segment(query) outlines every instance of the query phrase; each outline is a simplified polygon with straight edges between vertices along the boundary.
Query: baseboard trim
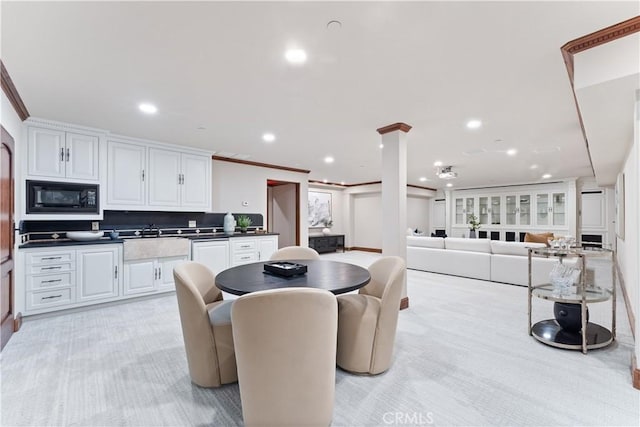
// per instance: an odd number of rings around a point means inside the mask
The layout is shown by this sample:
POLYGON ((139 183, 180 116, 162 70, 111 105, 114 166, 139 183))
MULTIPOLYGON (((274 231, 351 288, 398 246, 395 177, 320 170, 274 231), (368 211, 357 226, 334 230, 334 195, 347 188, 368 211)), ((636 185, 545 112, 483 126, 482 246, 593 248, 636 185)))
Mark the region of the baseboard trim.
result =
POLYGON ((15 316, 14 321, 14 332, 18 332, 20 329, 22 325, 22 313, 20 312, 15 316))
POLYGON ((400 304, 400 308, 398 309, 403 310, 409 308, 409 298, 407 297, 405 297, 401 299, 400 304))
POLYGON ((637 366, 637 362, 635 354, 632 355, 631 367, 632 381, 633 387, 640 390, 640 370, 637 366))
POLYGON ((382 253, 382 249, 374 248, 359 247, 353 246, 355 247, 349 247, 345 248, 346 250, 351 251, 361 251, 377 253, 382 253))
POLYGON ((622 291, 623 297, 625 304, 625 306, 630 324, 631 331, 635 341, 638 339, 635 333, 635 317, 628 294, 623 274, 618 263, 616 263, 616 274, 620 283, 620 287, 622 291))

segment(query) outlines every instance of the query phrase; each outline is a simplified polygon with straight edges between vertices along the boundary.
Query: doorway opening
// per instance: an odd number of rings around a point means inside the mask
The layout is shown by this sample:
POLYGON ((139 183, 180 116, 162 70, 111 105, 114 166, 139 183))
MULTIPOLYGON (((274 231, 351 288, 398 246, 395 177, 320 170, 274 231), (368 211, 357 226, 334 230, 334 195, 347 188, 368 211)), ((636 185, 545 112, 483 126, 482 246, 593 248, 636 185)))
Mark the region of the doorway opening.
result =
POLYGON ((279 233, 278 244, 279 248, 290 246, 300 246, 300 183, 268 179, 267 182, 267 216, 266 220, 267 230, 271 232, 279 233))

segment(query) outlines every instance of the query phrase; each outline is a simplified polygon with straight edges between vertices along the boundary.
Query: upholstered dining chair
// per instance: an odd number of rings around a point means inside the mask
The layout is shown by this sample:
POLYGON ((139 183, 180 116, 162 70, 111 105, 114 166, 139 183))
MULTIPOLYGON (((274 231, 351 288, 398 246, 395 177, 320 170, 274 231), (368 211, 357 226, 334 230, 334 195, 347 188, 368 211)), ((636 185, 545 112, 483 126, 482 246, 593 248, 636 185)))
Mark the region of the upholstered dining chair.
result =
POLYGON ((338 296, 338 320, 337 365, 347 371, 364 374, 378 374, 387 370, 391 364, 403 282, 406 274, 405 262, 402 258, 394 256, 379 258, 369 268, 371 281, 357 293, 338 296))
POLYGON ((329 426, 332 419, 335 391, 335 370, 337 319, 337 305, 335 296, 326 290, 307 288, 284 288, 272 290, 256 292, 239 297, 234 303, 231 313, 243 418, 246 426, 329 426))
POLYGON ((287 246, 289 247, 284 247, 274 252, 270 259, 271 260, 285 260, 289 259, 294 260, 315 260, 320 259, 318 252, 311 248, 298 246, 287 246))
POLYGON ((237 381, 237 375, 230 315, 232 301, 223 301, 221 292, 215 285, 215 277, 213 272, 205 265, 195 262, 186 262, 175 266, 174 273, 175 285, 189 371, 192 382, 201 387, 216 387, 237 381))

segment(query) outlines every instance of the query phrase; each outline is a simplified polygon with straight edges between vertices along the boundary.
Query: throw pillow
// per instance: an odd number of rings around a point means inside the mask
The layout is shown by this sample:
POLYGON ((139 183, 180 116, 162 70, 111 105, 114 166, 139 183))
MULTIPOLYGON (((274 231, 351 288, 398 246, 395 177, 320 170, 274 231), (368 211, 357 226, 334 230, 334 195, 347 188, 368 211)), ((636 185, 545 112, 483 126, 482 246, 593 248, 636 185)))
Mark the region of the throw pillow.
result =
POLYGON ((548 246, 549 245, 548 240, 554 238, 554 234, 552 233, 541 233, 537 234, 531 233, 526 233, 525 235, 524 242, 543 243, 547 245, 548 246))

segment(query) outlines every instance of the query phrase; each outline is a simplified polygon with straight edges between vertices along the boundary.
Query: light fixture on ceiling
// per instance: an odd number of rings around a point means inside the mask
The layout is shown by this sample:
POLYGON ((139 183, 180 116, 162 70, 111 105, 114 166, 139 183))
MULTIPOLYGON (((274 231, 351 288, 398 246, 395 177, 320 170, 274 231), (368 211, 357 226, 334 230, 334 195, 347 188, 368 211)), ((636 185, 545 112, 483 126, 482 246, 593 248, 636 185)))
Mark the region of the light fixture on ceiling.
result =
POLYGON ((267 142, 271 142, 275 141, 275 135, 271 133, 264 133, 262 136, 263 141, 267 142))
POLYGON ((384 144, 380 143, 379 146, 379 147, 381 150, 384 146, 384 144))
POLYGON ((141 103, 137 106, 141 111, 147 114, 155 114, 158 110, 158 109, 155 105, 148 103, 141 103))
POLYGON ((307 55, 305 51, 302 49, 288 49, 285 53, 285 57, 288 62, 294 64, 301 64, 305 63, 307 59, 307 55))
POLYGON ((471 119, 466 123, 466 127, 469 129, 477 129, 481 127, 482 125, 482 121, 477 119, 471 119))
POLYGON ((324 158, 325 163, 328 163, 329 164, 334 162, 334 158, 330 156, 328 156, 324 158))
POLYGON ((346 184, 344 183, 346 182, 342 181, 339 183, 344 186, 346 184))
POLYGON ((436 173, 436 174, 440 179, 451 180, 449 179, 454 179, 457 177, 457 173, 452 171, 452 166, 444 166, 437 168, 436 173))
POLYGON ((543 180, 544 179, 548 179, 552 177, 552 175, 547 173, 547 174, 542 175, 543 180))
POLYGON ((446 185, 447 187, 451 187, 454 185, 451 183, 447 183, 446 185))
POLYGON ((434 161, 434 166, 437 167, 439 167, 443 165, 443 162, 441 161, 436 161, 435 163, 434 161))
POLYGON ((420 176, 419 181, 424 182, 426 182, 428 179, 425 177, 421 177, 420 176))
POLYGON ((510 156, 515 156, 517 154, 517 150, 515 149, 510 149, 506 151, 506 154, 510 156))
POLYGON ((538 169, 538 165, 536 164, 532 164, 530 167, 531 171, 532 170, 538 169))
POLYGON ((328 180, 327 179, 323 179, 323 183, 328 183, 328 180))

